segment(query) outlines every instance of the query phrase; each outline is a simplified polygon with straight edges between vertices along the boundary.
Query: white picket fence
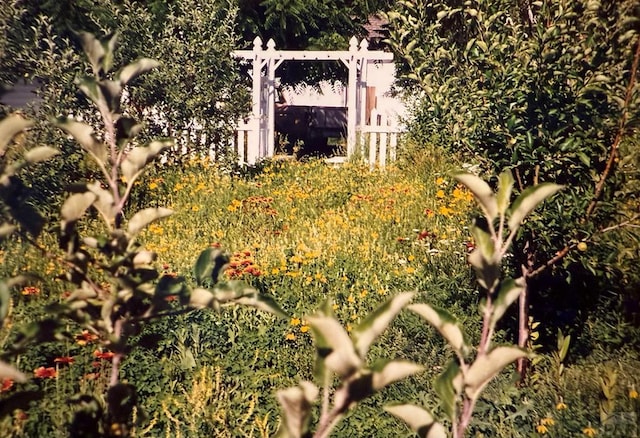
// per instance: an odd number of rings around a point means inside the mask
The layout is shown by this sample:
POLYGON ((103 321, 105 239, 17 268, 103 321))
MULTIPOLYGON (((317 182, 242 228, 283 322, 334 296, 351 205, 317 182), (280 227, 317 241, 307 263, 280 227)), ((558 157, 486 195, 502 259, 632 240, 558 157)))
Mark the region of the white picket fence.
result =
POLYGON ((388 162, 392 162, 396 160, 397 153, 398 139, 404 129, 398 122, 395 117, 388 117, 385 113, 380 113, 377 109, 373 109, 370 118, 370 123, 361 127, 360 132, 360 143, 365 161, 373 169, 377 166, 384 168, 388 162))
MULTIPOLYGON (((396 160, 399 136, 404 132, 404 127, 400 125, 395 117, 390 117, 373 108, 370 118, 370 123, 362 126, 358 129, 360 152, 365 162, 373 169, 377 166, 383 169, 388 163, 396 160)), ((261 129, 260 120, 251 119, 247 121, 243 120, 238 122, 235 137, 232 145, 238 157, 238 163, 252 165, 261 159, 271 157, 266 148, 260 149, 259 145, 267 142, 254 140, 255 136, 266 135, 265 129, 261 129)), ((343 161, 351 157, 344 157, 343 161)), ((341 160, 332 160, 336 162, 341 160)))

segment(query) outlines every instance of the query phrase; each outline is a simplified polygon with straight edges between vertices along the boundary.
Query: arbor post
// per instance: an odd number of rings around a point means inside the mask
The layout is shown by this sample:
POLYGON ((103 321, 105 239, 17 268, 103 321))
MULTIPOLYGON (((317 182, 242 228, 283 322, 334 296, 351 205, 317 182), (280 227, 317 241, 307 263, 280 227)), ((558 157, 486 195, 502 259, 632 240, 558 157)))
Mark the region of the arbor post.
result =
POLYGON ((267 45, 266 58, 268 62, 267 67, 267 112, 266 143, 266 155, 264 156, 270 157, 274 156, 275 128, 275 72, 277 67, 275 61, 275 43, 273 39, 269 39, 267 45))
POLYGON ((261 78, 262 62, 262 40, 258 36, 253 40, 252 63, 252 119, 250 125, 255 128, 248 132, 247 147, 247 163, 254 164, 259 156, 260 149, 262 125, 261 116, 261 100, 262 82, 261 78))
POLYGON ((350 39, 349 54, 349 68, 348 87, 347 110, 347 157, 352 156, 355 151, 356 139, 357 113, 356 103, 357 93, 357 72, 358 68, 357 64, 358 58, 358 42, 355 36, 350 39))

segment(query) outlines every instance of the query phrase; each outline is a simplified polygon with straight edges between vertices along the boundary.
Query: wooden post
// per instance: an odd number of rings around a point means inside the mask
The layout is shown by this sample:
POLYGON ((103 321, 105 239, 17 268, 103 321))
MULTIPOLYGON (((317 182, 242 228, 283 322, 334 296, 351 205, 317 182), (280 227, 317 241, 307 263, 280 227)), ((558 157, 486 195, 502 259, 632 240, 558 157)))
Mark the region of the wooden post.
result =
POLYGON ((360 50, 363 54, 361 58, 360 72, 358 92, 358 100, 359 116, 357 122, 359 127, 367 123, 367 112, 368 106, 367 102, 368 96, 367 92, 368 88, 367 80, 368 74, 368 60, 366 54, 369 45, 366 39, 363 39, 360 44, 360 50))
POLYGON ((357 64, 358 58, 358 43, 355 36, 350 39, 349 56, 348 96, 347 101, 347 157, 352 156, 355 151, 356 141, 356 120, 357 116, 356 112, 357 72, 358 68, 357 64))
POLYGON ((274 155, 275 130, 275 74, 276 68, 274 55, 275 51, 275 42, 272 38, 267 43, 267 51, 266 56, 268 61, 267 68, 267 85, 268 89, 267 96, 267 112, 266 141, 266 150, 264 156, 271 157, 274 155))
POLYGON ((257 158, 259 154, 260 146, 261 91, 261 81, 262 59, 261 53, 262 51, 262 41, 260 37, 256 37, 253 42, 252 63, 252 119, 249 124, 254 128, 248 134, 248 139, 246 160, 248 164, 255 164, 257 158))

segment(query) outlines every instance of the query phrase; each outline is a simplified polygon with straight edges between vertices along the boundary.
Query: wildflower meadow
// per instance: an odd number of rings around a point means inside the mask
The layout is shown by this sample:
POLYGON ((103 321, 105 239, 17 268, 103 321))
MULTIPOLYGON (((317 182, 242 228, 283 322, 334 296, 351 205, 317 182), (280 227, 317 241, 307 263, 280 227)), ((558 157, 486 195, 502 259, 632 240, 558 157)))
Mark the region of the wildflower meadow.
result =
POLYGON ((2 79, 39 78, 38 103, 20 111, 0 106, 0 437, 265 437, 286 438, 371 437, 595 437, 628 438, 640 436, 639 211, 638 69, 640 65, 639 10, 635 1, 449 1, 357 2, 337 14, 318 7, 335 29, 318 28, 312 44, 341 44, 345 23, 376 13, 386 38, 376 42, 394 53, 409 109, 395 155, 383 168, 369 162, 359 149, 338 164, 314 153, 262 157, 250 165, 239 159, 233 137, 238 118, 248 113, 242 68, 232 56, 242 32, 274 31, 275 23, 290 23, 292 34, 278 34, 284 45, 305 34, 303 2, 263 1, 253 14, 232 2, 99 1, 62 11, 55 1, 41 5, 25 1, 0 4, 2 79), (204 127, 200 138, 183 134, 198 123, 204 127), (83 21, 92 32, 76 29, 83 21))

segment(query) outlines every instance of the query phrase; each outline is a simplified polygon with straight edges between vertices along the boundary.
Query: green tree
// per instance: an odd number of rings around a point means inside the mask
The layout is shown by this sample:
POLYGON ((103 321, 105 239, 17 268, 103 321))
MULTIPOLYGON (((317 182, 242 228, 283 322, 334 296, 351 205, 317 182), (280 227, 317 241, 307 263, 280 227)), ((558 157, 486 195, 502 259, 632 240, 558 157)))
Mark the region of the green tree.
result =
MULTIPOLYGON (((638 119, 637 70, 631 65, 638 56, 638 28, 640 5, 633 1, 550 1, 528 2, 511 0, 435 1, 399 1, 397 10, 389 14, 391 29, 390 45, 405 62, 405 78, 421 88, 424 100, 417 111, 414 134, 424 141, 433 141, 480 160, 484 169, 492 173, 504 168, 513 169, 518 190, 547 181, 554 181, 571 187, 525 224, 514 247, 513 270, 524 268, 539 317, 563 326, 579 313, 594 308, 599 301, 598 290, 621 290, 612 286, 622 273, 603 263, 611 254, 602 254, 597 261, 574 251, 580 243, 604 238, 604 230, 621 229, 616 224, 630 225, 638 220, 625 206, 638 194, 623 191, 637 176, 632 156, 620 157, 620 146, 635 135, 638 119), (574 294, 556 293, 568 280, 576 288, 574 294), (601 289, 593 287, 594 276, 602 280, 601 289), (558 308, 566 309, 558 318, 558 308)), ((521 323, 521 344, 527 335, 525 318, 521 323)))
MULTIPOLYGON (((35 121, 60 114, 62 107, 87 108, 87 101, 73 89, 73 79, 82 71, 74 50, 78 48, 77 31, 84 30, 118 33, 122 48, 115 61, 126 63, 132 62, 144 54, 159 59, 162 65, 156 72, 138 80, 124 105, 149 126, 149 135, 175 135, 179 138, 186 132, 184 145, 173 152, 204 153, 214 148, 217 158, 227 157, 227 148, 236 122, 248 109, 248 90, 242 85, 237 63, 230 55, 238 46, 238 38, 234 30, 237 8, 228 2, 219 1, 202 4, 193 0, 140 2, 132 0, 58 3, 27 0, 19 6, 3 3, 0 7, 0 28, 7 35, 13 35, 5 43, 0 59, 3 82, 12 83, 19 77, 38 78, 45 84, 40 91, 43 103, 33 114, 35 121), (193 141, 194 127, 197 126, 197 140, 193 141), (142 112, 143 107, 154 110, 142 112)), ((58 138, 51 138, 50 143, 65 144, 58 138)))

